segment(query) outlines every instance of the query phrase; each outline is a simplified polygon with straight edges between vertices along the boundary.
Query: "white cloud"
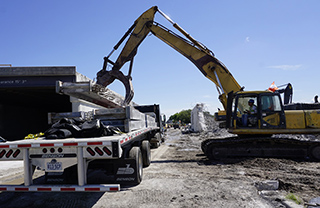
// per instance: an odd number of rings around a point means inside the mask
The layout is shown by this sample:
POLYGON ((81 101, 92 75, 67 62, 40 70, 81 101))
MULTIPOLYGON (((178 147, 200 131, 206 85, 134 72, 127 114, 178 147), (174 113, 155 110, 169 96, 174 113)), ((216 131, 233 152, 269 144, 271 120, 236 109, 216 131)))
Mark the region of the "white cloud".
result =
POLYGON ((298 69, 302 67, 302 65, 277 65, 275 66, 269 66, 266 68, 271 68, 284 70, 289 71, 287 70, 293 71, 298 69))
POLYGON ((245 43, 246 42, 250 42, 249 37, 246 37, 245 43))
POLYGON ((210 95, 203 95, 203 98, 212 98, 212 96, 210 95))

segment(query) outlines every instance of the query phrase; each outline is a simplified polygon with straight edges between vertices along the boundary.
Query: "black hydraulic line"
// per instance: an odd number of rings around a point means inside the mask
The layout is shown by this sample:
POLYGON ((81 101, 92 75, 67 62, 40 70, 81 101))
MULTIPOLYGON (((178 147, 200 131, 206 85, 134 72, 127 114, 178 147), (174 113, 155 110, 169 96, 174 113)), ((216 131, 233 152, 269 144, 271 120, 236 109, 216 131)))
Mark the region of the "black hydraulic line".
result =
POLYGON ((135 27, 136 25, 136 23, 134 23, 128 30, 120 40, 114 47, 115 50, 119 49, 118 48, 126 38, 132 31, 135 27))

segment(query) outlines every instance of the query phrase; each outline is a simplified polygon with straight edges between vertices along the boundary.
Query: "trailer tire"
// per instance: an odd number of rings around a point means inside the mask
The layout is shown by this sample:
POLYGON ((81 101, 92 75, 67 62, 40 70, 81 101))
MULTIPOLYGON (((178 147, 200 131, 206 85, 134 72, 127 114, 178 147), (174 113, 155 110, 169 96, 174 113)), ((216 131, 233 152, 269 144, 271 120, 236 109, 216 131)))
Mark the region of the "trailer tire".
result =
POLYGON ((160 142, 159 142, 155 140, 153 140, 151 144, 151 148, 158 148, 160 146, 160 142))
POLYGON ((147 167, 149 166, 151 162, 151 158, 150 143, 148 140, 144 140, 143 142, 142 140, 141 150, 143 162, 143 167, 147 167))
POLYGON ((139 147, 132 147, 132 148, 129 152, 129 158, 135 160, 135 164, 136 168, 135 175, 137 179, 137 184, 140 184, 141 180, 142 182, 143 172, 143 164, 142 155, 139 147))
POLYGON ((162 138, 160 133, 156 133, 151 139, 150 141, 152 149, 153 148, 157 148, 161 145, 162 139, 162 138))
POLYGON ((155 134, 155 138, 159 141, 159 143, 163 142, 162 139, 161 134, 159 132, 155 134))

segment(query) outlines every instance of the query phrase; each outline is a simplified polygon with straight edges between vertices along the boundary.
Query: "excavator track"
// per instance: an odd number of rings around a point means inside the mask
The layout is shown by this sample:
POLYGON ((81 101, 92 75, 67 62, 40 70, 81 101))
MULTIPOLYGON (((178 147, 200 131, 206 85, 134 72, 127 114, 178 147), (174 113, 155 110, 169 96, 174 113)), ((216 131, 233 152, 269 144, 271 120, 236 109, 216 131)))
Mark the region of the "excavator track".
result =
POLYGON ((237 136, 232 137, 220 138, 213 139, 209 139, 202 142, 201 146, 202 150, 206 156, 210 159, 214 160, 218 160, 224 158, 254 157, 286 158, 295 159, 300 159, 314 161, 320 161, 320 141, 308 141, 300 140, 293 138, 285 138, 263 137, 247 137, 245 138, 237 136))

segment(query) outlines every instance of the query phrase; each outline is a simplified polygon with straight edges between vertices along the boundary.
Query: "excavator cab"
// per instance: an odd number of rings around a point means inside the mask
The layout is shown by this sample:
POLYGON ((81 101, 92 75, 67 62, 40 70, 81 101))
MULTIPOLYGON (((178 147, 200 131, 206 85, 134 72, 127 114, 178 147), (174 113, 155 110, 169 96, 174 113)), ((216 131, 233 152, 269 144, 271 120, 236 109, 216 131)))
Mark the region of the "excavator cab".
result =
POLYGON ((231 119, 231 129, 244 129, 240 132, 249 133, 250 129, 266 129, 285 128, 285 115, 280 95, 279 93, 274 93, 266 91, 257 91, 247 92, 241 91, 243 92, 237 92, 233 97, 231 119), (246 132, 245 129, 249 130, 246 132))

